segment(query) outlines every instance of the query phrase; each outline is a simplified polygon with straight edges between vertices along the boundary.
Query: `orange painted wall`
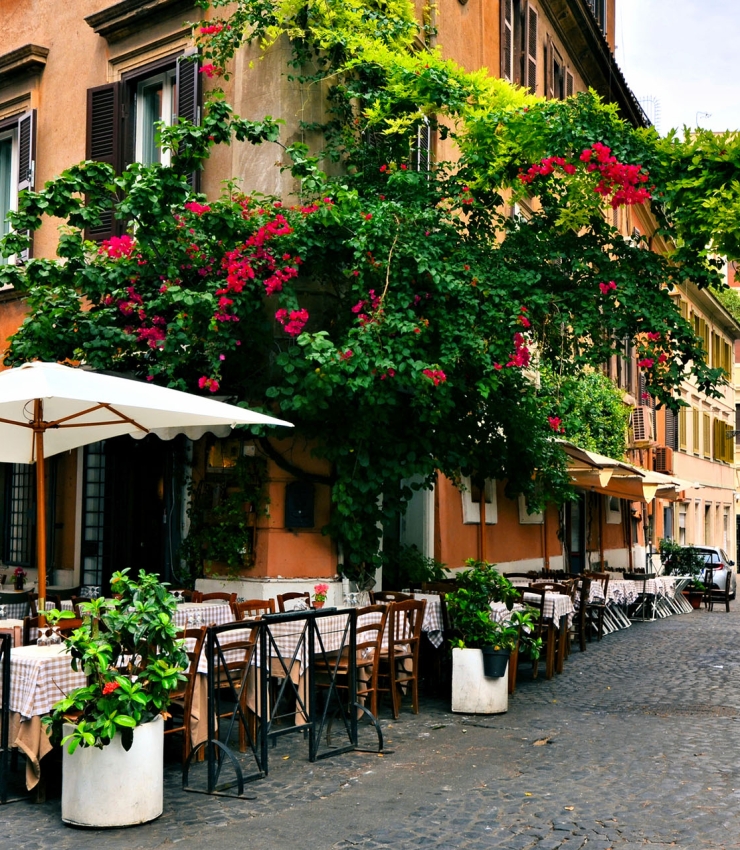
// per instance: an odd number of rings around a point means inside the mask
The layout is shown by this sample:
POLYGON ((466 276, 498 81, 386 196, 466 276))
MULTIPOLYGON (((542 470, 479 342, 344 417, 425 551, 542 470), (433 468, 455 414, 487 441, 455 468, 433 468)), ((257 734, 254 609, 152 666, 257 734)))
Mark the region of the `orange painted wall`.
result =
MULTIPOLYGON (((543 524, 520 524, 518 502, 504 497, 504 482, 497 482, 497 496, 498 520, 496 524, 487 524, 485 532, 485 559, 496 563, 532 559, 542 559, 544 531, 543 524)), ((451 568, 461 567, 467 558, 479 558, 479 524, 462 524, 462 495, 448 478, 440 476, 435 492, 436 500, 436 523, 438 530, 435 542, 435 557, 451 568)), ((562 555, 562 548, 557 536, 558 516, 556 508, 552 506, 547 511, 547 552, 550 557, 562 555)))

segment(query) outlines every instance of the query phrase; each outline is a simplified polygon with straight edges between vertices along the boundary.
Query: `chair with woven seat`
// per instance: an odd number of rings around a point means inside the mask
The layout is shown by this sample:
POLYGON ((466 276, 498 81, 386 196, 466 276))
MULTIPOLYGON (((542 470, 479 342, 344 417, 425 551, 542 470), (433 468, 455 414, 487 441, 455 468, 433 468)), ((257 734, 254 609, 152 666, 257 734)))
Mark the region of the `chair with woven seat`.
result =
MULTIPOLYGON (((544 616, 547 589, 539 587, 532 586, 525 588, 521 588, 522 598, 525 604, 536 611, 536 623, 533 638, 542 640, 542 648, 540 654, 540 658, 532 659, 532 679, 537 678, 539 671, 539 660, 544 656, 545 666, 545 676, 548 680, 553 676, 558 661, 557 654, 558 633, 551 618, 544 616), (529 595, 530 599, 524 600, 524 594, 529 595), (538 597, 533 601, 532 596, 538 597)), ((512 694, 515 689, 515 681, 512 682, 512 675, 516 676, 516 668, 520 660, 518 648, 515 661, 510 664, 509 690, 512 694), (510 667, 514 667, 513 673, 510 667)))
POLYGON ((426 607, 426 600, 412 600, 389 603, 386 629, 388 636, 387 647, 380 655, 379 673, 386 687, 378 686, 378 692, 390 692, 394 718, 398 720, 403 688, 410 688, 413 713, 418 714, 418 694, 419 650, 422 624, 426 607))
MULTIPOLYGON (((356 646, 356 696, 368 709, 373 716, 377 718, 378 706, 378 687, 381 647, 387 619, 391 605, 375 604, 357 609, 356 646)), ((317 654, 315 661, 315 668, 317 675, 317 687, 328 688, 331 684, 331 677, 334 677, 334 688, 349 693, 349 655, 347 647, 338 659, 317 654)))
POLYGON ((413 595, 397 591, 370 591, 370 595, 371 605, 400 601, 404 601, 413 598, 413 595))
POLYGON ((0 605, 4 606, 8 617, 12 619, 22 619, 27 616, 31 615, 31 606, 30 591, 24 593, 10 592, 0 592, 0 605))
POLYGON ((252 599, 233 603, 231 606, 235 621, 250 620, 255 619, 265 614, 275 613, 275 600, 252 599))
MULTIPOLYGON (((30 604, 30 616, 34 617, 39 615, 37 606, 38 602, 38 593, 34 591, 28 591, 28 595, 30 604)), ((52 603, 54 608, 60 611, 62 606, 60 596, 54 594, 54 595, 46 595, 46 603, 52 603)))
POLYGON ((303 592, 290 592, 276 595, 279 612, 285 612, 291 610, 302 610, 310 608, 311 597, 309 591, 303 592), (303 605, 299 604, 296 600, 303 600, 303 605), (286 603, 292 604, 286 608, 286 603))
POLYGON ((174 724, 166 726, 164 735, 169 735, 181 732, 183 736, 182 759, 184 765, 192 749, 192 741, 190 723, 192 713, 194 692, 197 683, 198 667, 207 630, 203 627, 198 629, 187 629, 178 632, 177 637, 183 640, 193 640, 193 648, 185 648, 189 660, 188 669, 182 674, 186 676, 186 681, 175 691, 171 693, 168 711, 171 716, 167 722, 174 724))

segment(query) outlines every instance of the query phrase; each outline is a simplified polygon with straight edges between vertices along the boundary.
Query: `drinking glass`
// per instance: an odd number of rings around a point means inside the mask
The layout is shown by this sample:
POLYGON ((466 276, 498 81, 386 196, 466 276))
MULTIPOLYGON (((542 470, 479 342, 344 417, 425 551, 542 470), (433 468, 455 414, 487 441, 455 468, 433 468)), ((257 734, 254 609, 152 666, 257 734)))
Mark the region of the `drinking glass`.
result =
POLYGON ((49 645, 57 645, 62 643, 62 637, 58 627, 52 627, 49 637, 49 645))
POLYGON ((45 629, 40 629, 38 634, 37 643, 38 646, 48 646, 50 641, 45 629))
POLYGON ((5 605, 0 605, 0 620, 4 620, 7 619, 7 609, 5 605))

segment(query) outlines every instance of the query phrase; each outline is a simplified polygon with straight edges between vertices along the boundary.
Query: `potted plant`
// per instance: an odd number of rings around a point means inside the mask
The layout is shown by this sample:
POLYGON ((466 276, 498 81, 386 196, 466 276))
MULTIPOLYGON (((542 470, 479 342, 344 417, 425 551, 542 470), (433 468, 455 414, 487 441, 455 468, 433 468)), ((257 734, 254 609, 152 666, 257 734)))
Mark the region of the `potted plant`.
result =
MULTIPOLYGON (((56 704, 46 719, 52 743, 65 745, 63 760, 62 819, 67 823, 100 827, 123 826, 149 821, 163 813, 163 748, 164 720, 172 692, 180 688, 188 660, 173 619, 177 602, 157 576, 141 571, 135 581, 126 570, 114 574, 111 583, 113 598, 100 598, 80 604, 84 623, 65 639, 73 669, 85 671, 89 684, 72 691, 56 704)), ((72 613, 53 611, 47 617, 52 624, 72 613)))
POLYGON ((700 577, 706 566, 705 558, 698 550, 690 546, 683 546, 668 538, 660 540, 660 558, 665 574, 691 578, 682 592, 694 609, 700 608, 706 588, 700 577))
POLYGON ((329 585, 325 583, 319 583, 314 586, 314 608, 318 609, 323 608, 326 601, 329 585))
POLYGON ((24 583, 27 573, 21 568, 23 567, 17 566, 14 571, 14 578, 15 590, 22 591, 24 587, 24 583))
POLYGON ((533 637, 535 626, 530 610, 512 610, 521 593, 491 563, 469 559, 466 563, 469 568, 457 575, 457 588, 445 597, 453 631, 453 701, 452 710, 476 713, 496 713, 507 710, 508 704, 507 664, 512 651, 519 647, 535 658, 539 656, 542 639, 533 637), (491 603, 503 603, 507 612, 503 617, 494 619, 491 603))

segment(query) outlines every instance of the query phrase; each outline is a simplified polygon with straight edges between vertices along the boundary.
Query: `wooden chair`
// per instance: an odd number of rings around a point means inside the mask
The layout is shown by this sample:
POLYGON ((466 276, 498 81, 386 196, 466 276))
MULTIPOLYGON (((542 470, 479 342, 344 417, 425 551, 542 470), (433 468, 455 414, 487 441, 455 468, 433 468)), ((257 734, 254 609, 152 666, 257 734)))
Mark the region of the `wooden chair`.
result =
MULTIPOLYGON (((305 601, 305 608, 309 610, 311 600, 310 593, 307 591, 303 592, 290 592, 283 594, 277 594, 277 600, 279 612, 285 612, 286 610, 285 603, 293 600, 302 599, 305 601)), ((292 607, 287 610, 293 610, 292 607)))
POLYGON ((531 581, 530 588, 542 589, 552 593, 559 593, 569 595, 571 591, 568 583, 544 580, 531 581))
MULTIPOLYGON (((29 591, 28 594, 30 605, 30 616, 34 617, 38 616, 38 611, 37 607, 38 599, 38 593, 34 591, 29 591)), ((61 598, 57 595, 46 595, 46 603, 51 602, 56 610, 61 610, 61 598)))
POLYGON ((591 583, 598 582, 602 585, 603 600, 588 602, 586 609, 586 627, 588 640, 591 641, 593 636, 593 630, 595 630, 597 635, 597 640, 601 641, 604 631, 604 619, 607 603, 607 593, 610 577, 609 572, 585 572, 583 575, 591 580, 591 583))
POLYGON ((705 574, 705 590, 703 599, 706 610, 712 611, 714 606, 715 601, 725 604, 726 612, 730 612, 731 583, 729 573, 725 579, 725 587, 721 590, 713 588, 713 577, 714 569, 711 564, 707 564, 705 574), (709 575, 710 570, 712 574, 709 575))
MULTIPOLYGON (((259 628, 255 626, 249 631, 249 635, 245 637, 243 632, 238 635, 234 632, 225 632, 220 635, 219 643, 223 658, 217 657, 214 671, 215 679, 214 687, 218 697, 217 717, 222 718, 231 718, 235 712, 232 707, 221 711, 221 700, 225 694, 227 700, 237 700, 248 723, 250 737, 254 743, 256 735, 256 714, 248 707, 247 692, 247 676, 258 669, 254 664, 259 628)), ((238 713, 236 721, 239 731, 239 752, 247 752, 247 735, 238 713)))
MULTIPOLYGON (((527 588, 521 588, 522 594, 528 594, 531 598, 525 602, 530 608, 534 608, 537 614, 533 637, 542 639, 542 648, 540 657, 544 657, 545 665, 545 675, 548 680, 553 677, 556 664, 556 645, 557 631, 552 620, 544 616, 547 589, 532 586, 527 588), (536 596, 537 600, 532 600, 531 596, 536 596)), ((520 660, 518 650, 515 661, 510 661, 510 676, 509 683, 510 693, 514 692, 516 683, 510 677, 516 673, 517 664, 520 660)), ((539 659, 532 659, 532 679, 537 678, 539 670, 539 659)))
MULTIPOLYGON (((190 727, 194 692, 197 680, 197 672, 207 629, 203 627, 198 629, 187 629, 178 632, 177 637, 181 639, 192 639, 194 643, 193 649, 186 649, 189 662, 188 669, 184 673, 186 681, 179 689, 171 694, 169 707, 170 721, 174 724, 165 728, 165 735, 183 733, 182 761, 184 765, 192 749, 192 741, 190 727)), ((201 718, 202 722, 207 722, 207 718, 201 718)))
POLYGON ((449 593, 456 589, 457 585, 457 579, 453 577, 448 579, 441 579, 434 581, 426 581, 422 582, 420 592, 429 593, 449 593))
POLYGON ((427 600, 412 600, 389 603, 388 608, 388 616, 386 628, 388 633, 387 650, 380 655, 379 673, 387 687, 378 686, 378 692, 390 691, 393 709, 394 719, 398 720, 403 687, 410 687, 413 713, 418 714, 418 688, 419 650, 421 631, 427 600))
POLYGON ((232 603, 231 606, 235 621, 249 620, 258 618, 264 614, 275 613, 275 600, 271 599, 268 600, 256 599, 232 603))
POLYGON ((408 594, 397 591, 370 591, 370 596, 371 604, 374 605, 380 603, 384 603, 409 600, 413 598, 412 594, 408 594))
POLYGON ((191 600, 195 602, 203 603, 208 601, 219 600, 224 601, 230 605, 237 601, 237 593, 215 592, 209 593, 199 593, 200 598, 191 600))
MULTIPOLYGON (((378 684, 382 639, 391 605, 375 604, 357 609, 356 654, 357 698, 366 705, 373 716, 377 718, 378 708, 378 684), (373 614, 377 615, 375 621, 367 621, 373 614)), ((317 687, 328 688, 330 684, 330 675, 335 675, 335 687, 339 690, 346 691, 349 697, 349 658, 347 648, 340 658, 326 658, 317 654, 315 661, 315 667, 317 674, 317 687)))
MULTIPOLYGON (((442 625, 442 642, 438 647, 432 643, 428 633, 423 632, 421 641, 419 658, 420 676, 427 690, 439 697, 447 698, 451 697, 452 666, 451 647, 450 643, 453 636, 446 600, 447 593, 452 592, 452 588, 444 584, 445 590, 435 590, 428 588, 423 592, 439 599, 441 621, 442 625)), ((427 613, 431 604, 428 600, 427 613)))
POLYGON ((0 592, 0 605, 11 606, 16 610, 20 607, 20 613, 12 618, 21 619, 31 614, 31 606, 30 591, 22 594, 13 592, 0 592))

